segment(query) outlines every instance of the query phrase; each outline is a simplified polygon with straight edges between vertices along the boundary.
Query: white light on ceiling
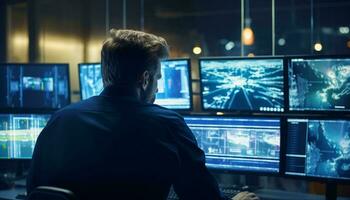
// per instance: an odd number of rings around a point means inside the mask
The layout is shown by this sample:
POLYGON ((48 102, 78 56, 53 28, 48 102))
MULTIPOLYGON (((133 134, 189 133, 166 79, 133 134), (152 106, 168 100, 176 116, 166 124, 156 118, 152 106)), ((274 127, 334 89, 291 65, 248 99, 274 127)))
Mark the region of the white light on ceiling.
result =
POLYGON ((350 31, 349 27, 345 26, 343 27, 339 27, 339 32, 342 34, 348 34, 350 31))
POLYGON ((202 49, 198 46, 197 46, 193 48, 193 53, 197 55, 201 53, 202 51, 202 49))
POLYGON ((280 38, 278 41, 278 45, 280 46, 284 46, 286 44, 286 40, 284 38, 280 38))
POLYGON ((227 44, 226 42, 225 48, 228 52, 229 51, 235 47, 235 43, 231 41, 230 40, 227 44))
POLYGON ((323 48, 322 44, 318 42, 319 43, 315 43, 314 48, 315 50, 319 52, 320 50, 321 52, 323 48))

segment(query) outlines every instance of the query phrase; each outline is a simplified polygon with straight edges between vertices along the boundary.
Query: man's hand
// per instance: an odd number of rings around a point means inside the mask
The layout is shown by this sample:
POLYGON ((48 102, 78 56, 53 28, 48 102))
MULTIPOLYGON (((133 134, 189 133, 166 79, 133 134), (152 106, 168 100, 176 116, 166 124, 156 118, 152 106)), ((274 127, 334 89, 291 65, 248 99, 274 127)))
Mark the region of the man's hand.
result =
POLYGON ((259 200, 259 196, 258 198, 254 193, 246 192, 241 192, 239 193, 231 199, 234 200, 259 200))

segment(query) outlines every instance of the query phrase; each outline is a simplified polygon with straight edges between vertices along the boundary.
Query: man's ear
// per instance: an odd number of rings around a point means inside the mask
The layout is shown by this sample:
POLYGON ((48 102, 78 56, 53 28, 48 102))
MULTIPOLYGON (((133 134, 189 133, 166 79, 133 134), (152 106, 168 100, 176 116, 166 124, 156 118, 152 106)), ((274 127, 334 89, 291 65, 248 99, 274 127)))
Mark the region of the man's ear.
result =
POLYGON ((150 74, 148 70, 144 71, 141 75, 140 80, 141 86, 143 90, 147 90, 146 89, 149 83, 150 78, 150 74))

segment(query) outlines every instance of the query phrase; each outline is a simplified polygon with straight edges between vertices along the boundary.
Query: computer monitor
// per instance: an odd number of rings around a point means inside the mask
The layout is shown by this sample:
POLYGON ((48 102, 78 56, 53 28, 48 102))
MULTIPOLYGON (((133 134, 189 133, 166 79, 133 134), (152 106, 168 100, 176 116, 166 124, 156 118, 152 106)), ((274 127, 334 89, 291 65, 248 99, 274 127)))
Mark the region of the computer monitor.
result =
POLYGON ((158 82, 158 92, 156 97, 155 104, 161 105, 170 109, 176 109, 187 110, 191 109, 191 87, 190 82, 191 84, 190 67, 190 59, 175 59, 173 60, 165 60, 161 62, 161 70, 162 78, 158 82))
POLYGON ((231 170, 243 172, 270 173, 279 173, 280 163, 280 140, 281 136, 280 129, 280 118, 234 117, 211 116, 185 116, 184 119, 196 138, 199 146, 205 153, 206 157, 206 165, 210 168, 220 170, 231 170))
MULTIPOLYGON (((191 109, 191 102, 190 67, 190 63, 189 59, 171 59, 167 60, 163 60, 161 63, 161 70, 162 78, 158 82, 158 91, 155 103, 156 104, 172 109, 188 110, 191 109)), ((103 86, 101 72, 101 67, 100 63, 85 63, 79 65, 80 90, 82 99, 86 99, 93 96, 99 95, 103 89, 103 86)))
POLYGON ((50 109, 58 109, 70 104, 69 79, 68 64, 0 64, 0 108, 27 108, 50 109))
POLYGON ((350 57, 346 58, 306 57, 295 57, 290 59, 288 72, 289 80, 289 110, 294 111, 350 111, 350 57))
POLYGON ((0 114, 0 147, 1 145, 0 154, 0 159, 30 159, 32 156, 36 141, 38 136, 42 130, 46 125, 50 117, 50 114, 0 114))
POLYGON ((283 58, 271 57, 273 58, 208 58, 200 59, 199 63, 200 67, 201 82, 202 104, 204 110, 215 110, 238 111, 284 112, 284 72, 283 58))
POLYGON ((82 63, 78 65, 79 71, 79 75, 80 89, 81 99, 86 99, 90 97, 98 95, 102 92, 103 88, 103 84, 101 72, 101 64, 99 63, 82 63))
POLYGON ((320 178, 328 180, 334 179, 341 180, 350 180, 350 119, 302 119, 290 118, 287 120, 288 126, 287 125, 288 130, 286 146, 286 174, 289 175, 307 177, 320 178))

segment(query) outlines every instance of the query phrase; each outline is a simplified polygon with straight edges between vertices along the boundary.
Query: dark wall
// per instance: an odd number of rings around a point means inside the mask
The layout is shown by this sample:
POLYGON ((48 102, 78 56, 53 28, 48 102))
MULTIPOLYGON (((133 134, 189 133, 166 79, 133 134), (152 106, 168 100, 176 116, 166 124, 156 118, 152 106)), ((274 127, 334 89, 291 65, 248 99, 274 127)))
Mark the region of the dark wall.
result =
POLYGON ((7 53, 6 51, 7 47, 6 30, 6 20, 7 22, 6 14, 6 5, 4 1, 0 1, 0 62, 4 62, 6 61, 7 53))

